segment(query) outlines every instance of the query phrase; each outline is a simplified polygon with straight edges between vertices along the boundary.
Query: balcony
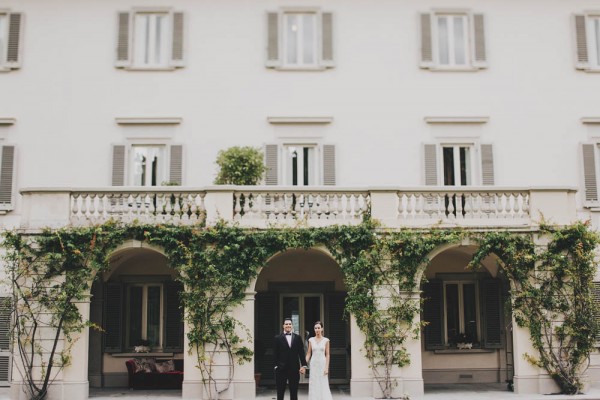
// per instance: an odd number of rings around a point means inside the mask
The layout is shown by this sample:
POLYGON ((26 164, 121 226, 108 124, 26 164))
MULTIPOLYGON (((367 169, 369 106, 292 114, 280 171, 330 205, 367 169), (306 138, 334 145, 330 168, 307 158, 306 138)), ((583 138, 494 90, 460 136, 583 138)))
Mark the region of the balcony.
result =
POLYGON ((28 228, 95 225, 110 221, 190 225, 200 223, 213 224, 220 220, 232 222, 244 227, 263 228, 270 226, 325 226, 335 224, 358 224, 367 216, 375 218, 388 228, 460 227, 482 229, 531 229, 544 218, 550 222, 565 224, 576 220, 575 190, 570 188, 460 187, 378 188, 309 187, 237 186, 213 186, 205 188, 193 188, 168 186, 151 188, 130 187, 82 189, 26 189, 21 192, 23 197, 21 219, 21 227, 28 228))

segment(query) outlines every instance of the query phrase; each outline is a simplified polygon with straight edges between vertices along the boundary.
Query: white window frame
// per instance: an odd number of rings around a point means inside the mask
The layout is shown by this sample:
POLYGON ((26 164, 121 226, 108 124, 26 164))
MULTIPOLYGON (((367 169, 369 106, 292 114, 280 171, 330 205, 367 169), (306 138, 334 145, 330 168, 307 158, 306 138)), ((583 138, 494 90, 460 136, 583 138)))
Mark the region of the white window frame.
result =
POLYGON ((170 70, 175 69, 170 65, 173 37, 173 10, 169 8, 134 8, 130 14, 130 37, 131 59, 131 65, 130 69, 143 70, 170 70), (158 64, 145 64, 140 62, 136 56, 137 45, 135 44, 139 41, 137 28, 138 16, 146 14, 163 14, 165 17, 166 33, 164 34, 166 42, 164 46, 165 55, 165 59, 164 63, 158 64))
POLYGON ((127 317, 126 320, 126 348, 132 348, 137 345, 131 342, 130 334, 131 330, 130 326, 131 320, 130 316, 131 312, 130 306, 131 302, 130 298, 131 294, 131 288, 136 287, 143 287, 142 298, 142 321, 141 325, 142 336, 142 340, 147 340, 147 331, 148 327, 147 325, 148 289, 150 287, 160 287, 160 314, 159 319, 160 323, 159 330, 159 344, 158 349, 155 345, 154 349, 159 350, 163 348, 164 316, 164 287, 162 283, 154 282, 140 282, 136 283, 131 283, 127 285, 126 298, 126 308, 125 312, 127 317))
POLYGON ((472 22, 469 13, 465 12, 436 12, 432 14, 433 20, 432 26, 434 53, 434 61, 439 69, 468 69, 472 68, 471 51, 472 22), (464 64, 457 64, 455 58, 455 42, 456 42, 452 28, 454 27, 454 22, 452 17, 461 17, 465 24, 463 28, 464 38, 464 46, 465 60, 464 64), (449 41, 448 50, 449 64, 442 64, 440 60, 439 23, 439 19, 443 17, 449 21, 448 29, 449 41))
POLYGON ((283 68, 297 68, 302 69, 306 68, 311 69, 317 68, 319 64, 319 49, 320 51, 319 40, 320 36, 319 31, 321 25, 318 12, 313 11, 309 12, 303 11, 287 11, 282 13, 281 17, 282 23, 282 62, 283 68), (305 28, 303 16, 310 16, 313 31, 312 44, 311 46, 313 59, 312 62, 305 62, 303 54, 303 49, 305 44, 304 37, 305 28), (289 35, 289 17, 293 15, 297 16, 297 23, 298 28, 295 54, 297 61, 296 63, 290 63, 288 60, 290 53, 288 50, 290 38, 289 35))
POLYGON ((283 7, 278 10, 278 30, 280 62, 276 69, 283 70, 324 70, 328 67, 323 63, 322 56, 322 26, 322 9, 313 7, 283 7), (287 64, 287 50, 286 15, 290 14, 315 14, 315 27, 314 46, 315 56, 314 63, 308 64, 287 64))
POLYGON ((443 142, 439 144, 438 169, 439 182, 440 186, 452 186, 450 185, 445 185, 444 180, 444 148, 454 148, 454 169, 455 183, 458 179, 459 183, 454 185, 454 187, 469 186, 474 186, 478 175, 475 171, 480 171, 480 167, 477 167, 480 163, 475 154, 479 150, 479 146, 475 143, 471 142, 443 142), (468 171, 468 178, 471 182, 465 185, 460 184, 460 147, 465 147, 469 148, 469 163, 470 171, 468 171))
POLYGON ((470 279, 466 280, 443 280, 443 303, 444 325, 444 339, 447 346, 450 342, 450 338, 448 338, 448 319, 446 290, 448 284, 458 284, 459 316, 459 333, 465 333, 464 301, 462 288, 464 284, 475 284, 475 293, 476 313, 477 319, 476 323, 477 331, 477 341, 481 343, 482 342, 481 333, 482 318, 481 313, 479 282, 474 279, 470 279))
MULTIPOLYGON (((305 186, 318 186, 322 184, 321 180, 322 174, 321 172, 323 167, 321 157, 321 145, 314 143, 294 143, 286 142, 281 145, 281 179, 285 186, 294 186, 290 183, 288 183, 288 149, 292 147, 308 148, 312 148, 314 156, 313 165, 313 172, 312 176, 314 183, 310 183, 310 175, 309 178, 309 184, 305 185, 303 181, 303 173, 302 176, 302 182, 300 182, 300 175, 298 178, 298 187, 305 186)), ((300 164, 303 156, 303 155, 298 159, 300 164)))
POLYGON ((595 12, 589 12, 585 14, 586 34, 586 38, 588 54, 588 60, 589 70, 600 72, 600 10, 595 12), (597 23, 599 32, 596 33, 594 21, 597 23))
POLYGON ((0 39, 3 39, 4 41, 0 41, 0 70, 6 70, 7 59, 8 55, 9 28, 10 18, 10 13, 8 10, 4 10, 0 9, 0 18, 4 22, 0 22, 0 39))
POLYGON ((158 148, 162 153, 162 164, 159 157, 159 164, 157 172, 157 179, 156 186, 160 186, 168 179, 169 165, 170 162, 169 157, 169 145, 165 143, 159 143, 155 142, 147 143, 136 143, 128 144, 128 153, 126 158, 127 178, 130 186, 143 187, 153 187, 151 181, 142 186, 135 183, 135 169, 136 165, 135 160, 135 148, 158 148))

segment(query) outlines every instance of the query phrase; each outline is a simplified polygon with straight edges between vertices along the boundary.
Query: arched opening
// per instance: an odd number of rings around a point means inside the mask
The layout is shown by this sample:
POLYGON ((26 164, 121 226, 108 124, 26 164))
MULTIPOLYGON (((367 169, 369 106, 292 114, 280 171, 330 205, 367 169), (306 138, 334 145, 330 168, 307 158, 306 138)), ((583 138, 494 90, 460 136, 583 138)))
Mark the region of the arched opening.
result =
POLYGON ((102 331, 90 329, 89 348, 89 374, 90 387, 113 387, 180 388, 183 375, 165 378, 160 381, 152 379, 131 381, 126 362, 131 359, 143 359, 148 361, 149 369, 159 369, 166 365, 173 365, 174 369, 183 371, 183 316, 179 301, 182 285, 175 281, 176 271, 169 267, 165 256, 160 250, 133 241, 127 243, 110 255, 110 268, 98 276, 92 286, 90 317, 91 322, 102 327, 102 331))
MULTIPOLYGON (((260 376, 260 386, 275 386, 273 370, 273 345, 275 336, 282 331, 283 318, 287 317, 292 318, 295 333, 301 336, 306 345, 309 338, 314 335, 313 325, 318 319, 324 322, 325 334, 331 341, 331 356, 329 374, 331 385, 348 385, 350 378, 350 331, 348 322, 343 319, 343 315, 346 293, 341 269, 335 260, 328 254, 318 249, 291 249, 270 259, 259 274, 255 286, 256 295, 255 304, 255 373, 260 376)), ((301 385, 308 383, 308 377, 302 376, 301 385)))
POLYGON ((438 385, 469 384, 487 385, 491 390, 505 390, 507 381, 512 381, 514 373, 512 337, 512 317, 510 313, 509 283, 502 273, 495 256, 486 257, 481 268, 471 270, 467 268, 477 247, 470 245, 458 245, 435 252, 424 272, 425 282, 421 285, 424 301, 422 319, 427 322, 422 334, 422 359, 423 377, 426 391, 439 389, 438 385))

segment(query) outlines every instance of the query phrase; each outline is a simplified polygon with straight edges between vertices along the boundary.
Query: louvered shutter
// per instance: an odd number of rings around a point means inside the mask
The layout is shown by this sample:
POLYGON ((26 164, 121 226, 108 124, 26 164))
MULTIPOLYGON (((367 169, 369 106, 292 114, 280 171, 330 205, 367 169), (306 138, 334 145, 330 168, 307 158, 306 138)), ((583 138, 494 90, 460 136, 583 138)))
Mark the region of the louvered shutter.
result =
POLYGON ((432 39, 431 18, 431 14, 427 13, 421 13, 420 16, 420 33, 421 55, 420 66, 423 68, 430 68, 433 64, 433 48, 432 39))
POLYGON ((585 201, 590 202, 594 202, 598 201, 597 179, 596 175, 595 150, 596 144, 582 144, 583 171, 584 175, 585 197, 585 201))
POLYGON ((595 311, 594 316, 596 328, 595 336, 595 340, 600 343, 600 282, 593 282, 592 293, 593 298, 595 306, 595 311))
POLYGON ((280 64, 279 55, 279 14, 275 12, 269 12, 267 15, 267 58, 266 65, 269 67, 275 67, 280 64))
POLYGON ((481 283, 482 289, 484 328, 484 348, 502 348, 502 312, 503 310, 501 298, 501 283, 499 279, 484 279, 481 283))
POLYGON ((480 148, 481 152, 481 167, 482 181, 482 185, 494 185, 494 173, 493 150, 493 146, 490 144, 481 144, 480 148))
POLYGON ((12 322, 12 302, 10 297, 0 297, 0 385, 4 386, 10 383, 11 350, 11 345, 10 334, 12 322))
POLYGON ((587 28, 586 23, 587 23, 585 15, 575 15, 574 20, 576 48, 576 69, 587 69, 589 66, 588 50, 587 41, 587 28))
POLYGON ((173 13, 172 50, 171 65, 178 67, 184 67, 184 12, 175 12, 173 13))
POLYGON ((125 168, 126 146, 124 145, 112 145, 112 186, 124 186, 125 182, 125 168))
POLYGON ((21 50, 23 17, 23 13, 10 13, 9 16, 8 43, 7 41, 6 66, 9 68, 19 68, 21 65, 21 50))
POLYGON ((425 185, 430 186, 434 186, 438 185, 438 181, 437 172, 438 174, 437 165, 437 144, 424 144, 424 169, 425 185))
POLYGON ((487 59, 485 39, 484 18, 483 14, 474 14, 473 17, 473 51, 474 61, 473 66, 479 68, 483 68, 487 67, 487 59))
POLYGON ((335 145, 323 145, 323 185, 336 185, 336 168, 335 149, 335 145))
POLYGON ((329 378, 331 383, 347 383, 349 378, 349 355, 347 351, 348 339, 348 325, 346 320, 344 320, 344 314, 346 293, 331 293, 326 295, 325 300, 326 319, 325 323, 327 336, 330 340, 330 355, 329 378))
POLYGON ((14 206, 13 198, 15 153, 15 146, 2 146, 2 153, 0 163, 0 210, 12 210, 14 206))
POLYGON ((183 312, 181 305, 180 294, 183 290, 182 284, 178 282, 170 281, 164 284, 164 308, 165 312, 164 321, 164 332, 165 336, 164 343, 164 350, 167 352, 183 352, 184 331, 183 312))
POLYGON ((170 163, 169 180, 171 184, 182 185, 182 169, 183 145, 171 145, 170 148, 170 163))
POLYGON ((423 295, 424 299, 423 310, 423 319, 427 324, 424 329, 425 349, 427 350, 444 349, 443 320, 444 313, 443 310, 443 281, 438 279, 430 279, 429 282, 423 284, 423 295))
POLYGON ((103 327, 104 331, 104 352, 111 353, 117 353, 122 351, 123 311, 123 285, 115 282, 109 282, 105 284, 104 297, 103 327))
POLYGON ((130 48, 130 12, 119 12, 118 15, 118 27, 116 57, 116 67, 125 67, 131 65, 130 48))
POLYGON ((326 12, 321 15, 322 23, 322 57, 321 61, 323 66, 330 67, 334 67, 334 60, 333 37, 333 16, 331 12, 326 12))
POLYGON ((255 299, 255 330, 254 335, 255 367, 255 371, 262 373, 261 380, 266 383, 271 380, 274 383, 274 371, 273 373, 274 359, 273 348, 274 338, 279 332, 280 328, 278 294, 276 293, 268 292, 266 293, 257 293, 255 299))
POLYGON ((266 185, 278 185, 278 153, 279 147, 275 144, 269 144, 265 146, 265 163, 267 168, 265 181, 266 185))

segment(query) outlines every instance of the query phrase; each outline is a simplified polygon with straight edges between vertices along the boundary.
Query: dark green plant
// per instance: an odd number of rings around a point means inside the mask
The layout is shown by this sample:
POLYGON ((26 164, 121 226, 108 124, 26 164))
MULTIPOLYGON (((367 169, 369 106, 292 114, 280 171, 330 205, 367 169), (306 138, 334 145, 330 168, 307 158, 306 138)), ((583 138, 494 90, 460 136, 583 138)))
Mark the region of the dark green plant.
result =
POLYGON ((252 185, 256 185, 260 183, 266 170, 261 149, 248 146, 243 147, 235 146, 227 149, 219 151, 216 161, 219 170, 214 182, 216 184, 252 185))

